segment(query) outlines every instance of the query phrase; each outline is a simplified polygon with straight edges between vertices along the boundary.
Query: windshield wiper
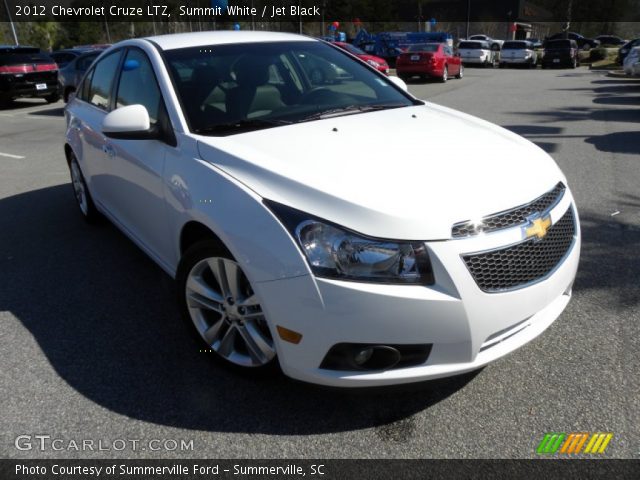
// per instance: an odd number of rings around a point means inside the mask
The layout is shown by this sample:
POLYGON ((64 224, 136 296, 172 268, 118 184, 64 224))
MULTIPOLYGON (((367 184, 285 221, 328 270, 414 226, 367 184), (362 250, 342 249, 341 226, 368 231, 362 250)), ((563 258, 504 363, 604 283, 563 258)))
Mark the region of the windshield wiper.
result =
POLYGON ((324 119, 366 112, 390 109, 405 107, 410 105, 402 103, 387 103, 389 104, 352 105, 320 111, 303 118, 299 121, 302 122, 324 119))
POLYGON ((238 121, 211 125, 194 130, 194 133, 207 135, 224 134, 231 132, 244 132, 276 127, 277 126, 290 125, 292 122, 284 120, 266 119, 246 119, 238 121))

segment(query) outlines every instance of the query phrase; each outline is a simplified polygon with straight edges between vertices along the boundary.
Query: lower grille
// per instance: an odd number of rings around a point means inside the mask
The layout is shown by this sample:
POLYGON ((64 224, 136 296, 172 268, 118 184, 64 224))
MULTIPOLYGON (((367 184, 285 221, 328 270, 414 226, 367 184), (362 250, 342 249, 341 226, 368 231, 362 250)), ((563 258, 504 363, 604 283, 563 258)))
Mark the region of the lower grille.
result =
POLYGON ((463 256, 464 262, 481 290, 492 293, 518 288, 542 279, 550 274, 567 253, 573 242, 576 229, 574 215, 571 206, 561 219, 549 229, 546 236, 541 240, 532 239, 506 248, 463 256))

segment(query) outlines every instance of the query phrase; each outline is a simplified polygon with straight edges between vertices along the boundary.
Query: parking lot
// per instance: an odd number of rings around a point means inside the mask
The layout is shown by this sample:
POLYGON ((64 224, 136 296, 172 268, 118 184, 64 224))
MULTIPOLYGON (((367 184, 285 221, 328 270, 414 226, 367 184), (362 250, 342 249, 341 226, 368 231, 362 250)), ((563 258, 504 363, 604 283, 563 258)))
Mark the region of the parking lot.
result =
MULTIPOLYGON (((410 90, 418 97, 484 118, 525 136, 552 155, 567 176, 581 215, 583 250, 573 298, 564 314, 540 337, 514 353, 473 374, 401 388, 356 392, 319 389, 280 377, 264 380, 245 378, 220 368, 200 349, 178 319, 173 281, 112 225, 87 226, 77 212, 62 149, 64 132, 63 103, 47 105, 42 100, 21 100, 0 113, 0 345, 4 366, 0 370, 1 456, 27 458, 57 457, 120 458, 172 457, 197 458, 498 458, 531 457, 546 432, 611 432, 615 435, 603 457, 640 458, 640 355, 640 101, 640 81, 582 69, 573 70, 467 69, 464 78, 443 83, 410 83, 410 90), (16 436, 45 434, 65 440, 164 439, 193 440, 193 450, 153 451, 149 448, 97 451, 16 450, 16 436)), ((424 131, 424 161, 430 161, 430 144, 439 141, 424 131)), ((374 138, 370 141, 399 142, 398 138, 374 138)), ((456 144, 450 144, 449 155, 456 156, 456 144)), ((526 184, 528 172, 522 171, 520 180, 526 184)))

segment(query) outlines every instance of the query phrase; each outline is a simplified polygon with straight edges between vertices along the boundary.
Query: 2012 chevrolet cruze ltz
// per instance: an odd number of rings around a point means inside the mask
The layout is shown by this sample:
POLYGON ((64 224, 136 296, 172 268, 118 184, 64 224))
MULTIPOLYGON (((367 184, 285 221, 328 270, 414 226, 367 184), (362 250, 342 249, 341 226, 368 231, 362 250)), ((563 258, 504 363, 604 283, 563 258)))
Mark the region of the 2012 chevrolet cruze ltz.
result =
POLYGON ((67 128, 64 148, 79 209, 88 221, 105 215, 177 281, 181 311, 200 338, 223 362, 252 371, 268 370, 278 363, 286 375, 309 382, 350 387, 406 383, 472 371, 512 351, 538 336, 559 316, 568 303, 578 263, 580 244, 578 215, 566 179, 548 154, 523 138, 480 119, 412 97, 401 80, 383 74, 335 46, 303 36, 261 32, 206 32, 127 40, 105 50, 88 71, 65 110, 67 128))

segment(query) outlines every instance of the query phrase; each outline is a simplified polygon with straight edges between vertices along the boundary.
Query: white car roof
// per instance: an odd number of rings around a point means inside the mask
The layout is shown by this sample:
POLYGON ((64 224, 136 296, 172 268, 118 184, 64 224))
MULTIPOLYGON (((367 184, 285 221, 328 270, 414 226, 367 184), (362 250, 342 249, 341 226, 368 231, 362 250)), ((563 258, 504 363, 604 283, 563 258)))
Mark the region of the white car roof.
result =
POLYGON ((316 41, 311 38, 305 36, 287 33, 258 31, 214 31, 171 34, 148 37, 145 39, 154 42, 164 50, 168 50, 191 47, 228 44, 262 42, 293 41, 316 41))

